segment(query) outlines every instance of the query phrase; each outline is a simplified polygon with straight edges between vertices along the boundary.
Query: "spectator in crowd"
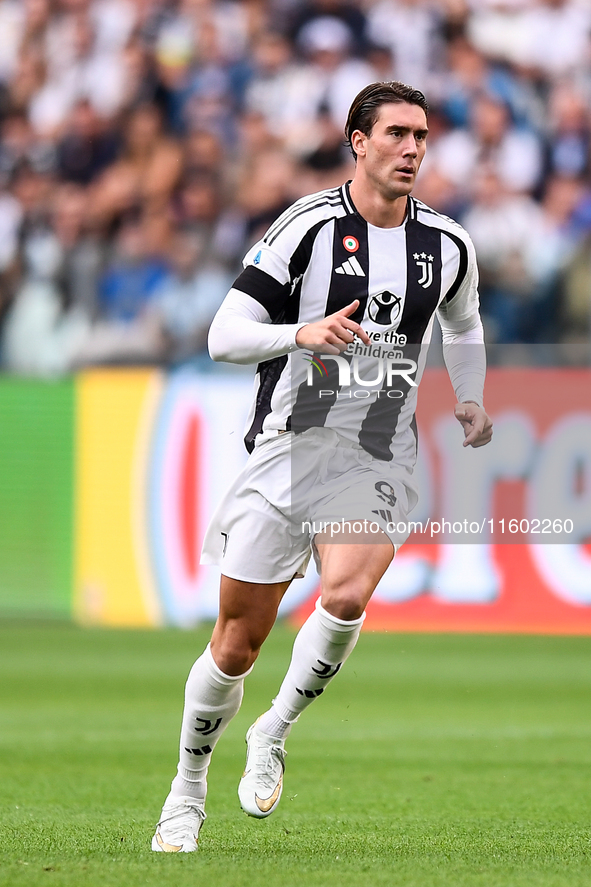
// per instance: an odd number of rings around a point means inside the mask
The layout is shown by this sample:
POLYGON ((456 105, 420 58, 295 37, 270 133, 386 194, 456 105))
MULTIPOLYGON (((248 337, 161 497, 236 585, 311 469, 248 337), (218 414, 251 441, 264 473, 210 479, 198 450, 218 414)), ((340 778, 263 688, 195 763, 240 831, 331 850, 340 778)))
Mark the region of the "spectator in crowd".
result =
POLYGON ((524 16, 525 24, 524 28, 525 36, 524 56, 522 62, 537 70, 544 78, 561 77, 571 73, 580 66, 588 62, 588 44, 591 27, 591 9, 588 4, 574 0, 545 0, 531 5, 527 8, 524 16))
POLYGON ((232 283, 233 277, 223 266, 207 255, 206 240, 192 229, 181 230, 174 237, 170 253, 171 271, 156 289, 151 308, 161 328, 163 340, 163 357, 168 363, 177 364, 181 362, 191 361, 203 371, 212 368, 206 349, 207 334, 213 318, 232 283))
POLYGON ((359 5, 345 0, 310 0, 296 7, 294 12, 291 26, 289 30, 289 36, 292 42, 297 45, 305 28, 312 22, 328 17, 340 21, 347 29, 347 41, 356 56, 362 56, 367 48, 367 19, 359 5))
POLYGON ((276 31, 259 34, 254 42, 250 76, 245 95, 245 109, 248 114, 261 115, 269 134, 284 144, 292 153, 301 155, 316 147, 320 135, 315 127, 314 106, 310 104, 310 95, 315 95, 317 89, 314 69, 296 60, 293 46, 285 36, 276 31))
POLYGON ((36 131, 51 138, 58 135, 71 110, 79 99, 87 99, 101 116, 107 117, 115 115, 121 106, 124 93, 124 71, 120 51, 111 51, 97 40, 97 31, 86 7, 64 16, 61 28, 57 26, 48 33, 47 40, 50 58, 45 81, 31 97, 29 110, 31 122, 36 131))
POLYGON ((117 133, 101 119, 89 99, 80 99, 73 107, 64 123, 63 134, 57 145, 57 160, 61 177, 66 181, 76 182, 86 186, 115 161, 120 151, 120 141, 117 133))
POLYGON ((117 161, 106 169, 93 188, 93 208, 98 221, 103 224, 108 224, 120 218, 122 214, 140 206, 145 206, 152 212, 162 210, 167 204, 180 177, 182 155, 178 142, 164 132, 161 113, 155 104, 144 104, 134 109, 128 119, 123 150, 117 161))
POLYGON ((57 154, 56 147, 51 141, 39 138, 34 132, 25 114, 18 112, 13 112, 6 115, 0 127, 0 176, 5 186, 22 165, 28 166, 40 172, 54 172, 57 161, 57 154))
POLYGON ((350 30, 340 19, 334 16, 325 16, 312 19, 303 26, 298 35, 298 48, 309 64, 312 75, 309 91, 306 97, 309 103, 309 114, 314 120, 321 112, 328 113, 336 125, 342 130, 346 120, 349 107, 353 99, 364 86, 376 79, 376 72, 365 60, 355 57, 352 52, 352 40, 350 30))
POLYGON ((490 94, 484 93, 477 96, 471 106, 470 129, 455 129, 441 137, 432 154, 431 160, 445 177, 451 180, 459 190, 468 188, 478 167, 485 164, 495 168, 499 176, 509 189, 516 192, 532 192, 540 182, 542 167, 542 145, 538 136, 530 130, 519 129, 512 124, 508 108, 502 100, 490 94))
POLYGON ((370 38, 375 44, 388 46, 392 56, 395 79, 410 83, 429 94, 432 82, 440 71, 443 63, 443 45, 441 39, 441 19, 437 4, 421 2, 414 0, 378 0, 369 10, 368 33, 370 38))
POLYGON ((551 183, 542 207, 528 195, 511 193, 493 167, 480 168, 476 179, 475 198, 470 208, 463 217, 463 223, 472 237, 479 260, 482 314, 489 341, 508 343, 524 342, 528 343, 551 342, 555 334, 558 306, 556 296, 559 276, 574 246, 567 230, 568 219, 575 206, 576 196, 568 181, 556 180, 551 183))
POLYGON ((271 147, 250 158, 243 168, 238 193, 238 202, 245 219, 245 238, 248 245, 259 239, 275 218, 293 202, 294 198, 300 196, 297 179, 295 162, 281 149, 271 147))
POLYGON ((71 369, 76 356, 89 335, 92 317, 96 309, 96 288, 101 258, 100 249, 85 237, 85 220, 86 198, 83 190, 78 185, 66 184, 58 187, 51 210, 44 202, 45 182, 39 182, 39 177, 22 171, 16 190, 26 214, 22 255, 22 273, 16 296, 6 319, 3 338, 4 364, 12 371, 53 377, 71 369))
POLYGON ((591 138, 589 111, 582 96, 571 81, 567 80, 555 84, 550 95, 549 104, 549 133, 545 154, 545 178, 556 174, 577 178, 589 174, 591 138))
POLYGON ((155 294, 169 275, 168 255, 171 237, 170 223, 167 217, 146 214, 140 218, 130 218, 123 222, 116 237, 113 254, 98 282, 98 316, 73 358, 74 364, 101 363, 155 362, 163 357, 164 344, 161 327, 152 309, 155 294))
POLYGON ((214 263, 232 273, 237 272, 244 232, 244 220, 237 206, 225 210, 223 206, 224 202, 223 186, 217 171, 202 167, 189 166, 178 190, 174 207, 177 226, 196 235, 202 245, 199 255, 204 262, 214 263))

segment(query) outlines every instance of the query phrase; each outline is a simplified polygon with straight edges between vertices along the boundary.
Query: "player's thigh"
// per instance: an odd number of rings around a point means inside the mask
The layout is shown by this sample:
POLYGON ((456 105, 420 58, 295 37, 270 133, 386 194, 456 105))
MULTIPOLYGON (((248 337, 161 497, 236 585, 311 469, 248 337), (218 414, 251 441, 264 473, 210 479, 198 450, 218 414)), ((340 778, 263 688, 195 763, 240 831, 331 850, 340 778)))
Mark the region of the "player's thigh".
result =
POLYGON ((318 535, 315 540, 315 544, 321 566, 321 603, 326 610, 338 618, 349 620, 360 618, 377 585, 394 557, 395 550, 393 544, 385 533, 381 532, 377 538, 374 533, 367 542, 345 543, 336 543, 324 540, 318 535))
POLYGON ((211 649, 214 659, 221 670, 229 674, 239 674, 247 670, 255 659, 262 644, 273 627, 281 600, 290 585, 290 581, 267 584, 246 582, 221 575, 219 615, 211 638, 211 649))

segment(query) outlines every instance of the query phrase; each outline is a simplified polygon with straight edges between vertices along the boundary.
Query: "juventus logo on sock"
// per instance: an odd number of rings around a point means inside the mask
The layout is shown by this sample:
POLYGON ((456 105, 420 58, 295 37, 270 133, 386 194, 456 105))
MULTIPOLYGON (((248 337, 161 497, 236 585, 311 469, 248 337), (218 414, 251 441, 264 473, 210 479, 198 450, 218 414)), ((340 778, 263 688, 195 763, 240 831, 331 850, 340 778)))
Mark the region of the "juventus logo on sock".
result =
POLYGON ((312 670, 320 679, 328 679, 334 677, 338 672, 342 666, 342 662, 337 664, 334 666, 317 659, 317 661, 321 667, 320 670, 312 666, 312 670))
POLYGON ((214 722, 211 720, 197 717, 196 721, 204 725, 195 727, 195 732, 200 733, 203 735, 209 735, 216 731, 220 725, 222 721, 221 717, 214 722))

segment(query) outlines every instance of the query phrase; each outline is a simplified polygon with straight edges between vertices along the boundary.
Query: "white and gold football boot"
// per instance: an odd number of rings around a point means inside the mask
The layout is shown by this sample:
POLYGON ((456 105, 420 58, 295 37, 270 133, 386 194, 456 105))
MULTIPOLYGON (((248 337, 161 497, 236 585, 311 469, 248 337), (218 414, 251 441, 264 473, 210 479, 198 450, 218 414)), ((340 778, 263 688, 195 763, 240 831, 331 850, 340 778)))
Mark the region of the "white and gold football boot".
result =
POLYGON ((202 804, 189 798, 183 799, 173 799, 169 796, 165 802, 155 833, 152 839, 152 850, 156 852, 182 853, 195 852, 198 848, 198 838, 201 827, 206 817, 202 804))
POLYGON ((274 812, 280 800, 283 786, 283 778, 285 766, 284 761, 286 753, 284 748, 285 740, 272 737, 259 731, 255 722, 249 729, 246 736, 247 754, 245 769, 238 788, 238 794, 241 806, 245 813, 256 818, 265 818, 274 812))

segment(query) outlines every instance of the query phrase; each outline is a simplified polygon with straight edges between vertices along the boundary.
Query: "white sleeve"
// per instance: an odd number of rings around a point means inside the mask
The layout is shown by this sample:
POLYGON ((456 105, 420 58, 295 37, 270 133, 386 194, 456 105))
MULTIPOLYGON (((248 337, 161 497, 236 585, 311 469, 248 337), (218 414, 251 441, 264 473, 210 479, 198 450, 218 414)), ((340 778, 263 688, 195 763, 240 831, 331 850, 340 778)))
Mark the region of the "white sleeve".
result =
POLYGON ((458 402, 473 401, 479 405, 483 406, 483 392, 486 369, 486 356, 482 323, 479 315, 478 280, 478 273, 474 248, 468 237, 468 268, 464 279, 457 292, 451 300, 440 305, 437 312, 442 331, 443 349, 444 359, 458 402))
POLYGON ((298 349, 295 339, 297 331, 307 323, 287 324, 272 324, 268 311, 255 299, 245 293, 233 288, 229 292, 214 318, 209 332, 208 345, 210 355, 214 361, 223 361, 239 364, 257 363, 287 354, 298 349))
POLYGON ((483 392, 486 369, 486 357, 482 323, 477 312, 473 317, 464 321, 449 322, 441 319, 444 361, 459 403, 471 401, 483 406, 483 392))

